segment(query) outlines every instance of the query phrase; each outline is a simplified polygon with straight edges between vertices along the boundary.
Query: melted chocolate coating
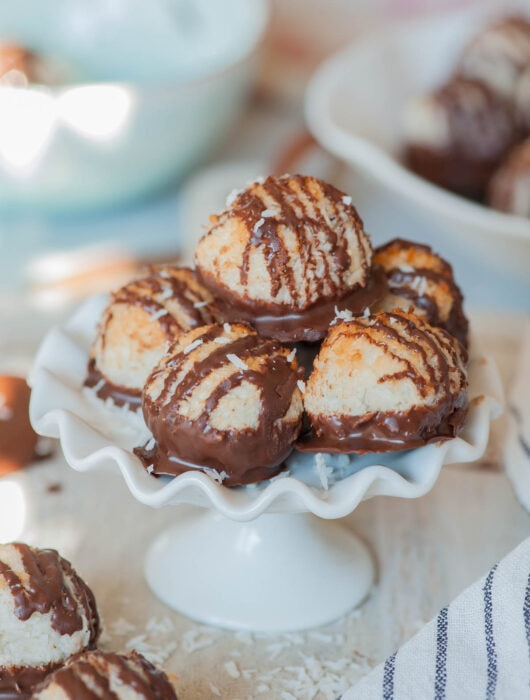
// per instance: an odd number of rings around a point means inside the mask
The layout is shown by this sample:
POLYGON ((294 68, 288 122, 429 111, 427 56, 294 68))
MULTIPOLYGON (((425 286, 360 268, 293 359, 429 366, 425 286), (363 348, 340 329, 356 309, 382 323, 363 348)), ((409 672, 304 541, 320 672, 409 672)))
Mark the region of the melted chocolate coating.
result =
POLYGON ((96 366, 95 359, 90 358, 87 368, 87 375, 83 386, 91 388, 98 387, 96 394, 103 401, 110 397, 117 406, 121 406, 128 405, 130 409, 134 411, 141 406, 142 397, 141 392, 142 391, 114 384, 107 379, 96 366))
MULTIPOLYGON (((245 311, 254 317, 289 316, 303 312, 314 304, 311 289, 316 283, 316 295, 318 302, 337 300, 355 289, 345 289, 341 282, 342 274, 350 268, 352 261, 339 209, 347 211, 357 238, 358 248, 362 250, 363 223, 354 207, 343 203, 344 194, 331 185, 319 181, 323 197, 335 211, 332 224, 321 210, 319 201, 312 191, 316 179, 300 175, 294 175, 280 178, 268 177, 261 185, 279 213, 274 216, 263 218, 264 203, 250 187, 239 194, 229 212, 225 212, 209 233, 214 234, 217 227, 222 226, 228 216, 235 216, 243 222, 250 234, 244 250, 240 274, 240 285, 247 287, 251 282, 249 278, 249 263, 251 251, 259 246, 263 253, 270 279, 272 297, 276 297, 284 284, 288 288, 292 304, 254 300, 248 294, 243 297, 226 286, 200 267, 198 271, 204 284, 228 307, 237 306, 240 319, 244 318, 240 312, 245 311), (292 267, 291 254, 286 242, 279 233, 280 227, 288 228, 298 239, 300 255, 297 259, 302 271, 296 273, 292 267), (318 247, 310 244, 307 239, 306 228, 310 225, 326 239, 326 254, 318 247), (301 200, 291 183, 296 184, 312 205, 311 211, 301 200), (337 273, 339 281, 334 283, 331 270, 337 273), (324 270, 316 274, 322 265, 324 270)), ((364 255, 361 265, 367 279, 369 262, 364 255)), ((365 285, 359 284, 356 289, 365 285)))
MULTIPOLYGON (((38 550, 22 543, 14 543, 29 579, 26 583, 6 564, 0 561, 0 579, 4 580, 12 595, 14 604, 14 613, 19 620, 26 621, 35 613, 45 614, 51 612, 51 626, 59 635, 70 635, 83 628, 83 620, 78 611, 78 603, 82 606, 89 630, 89 639, 88 648, 94 648, 100 632, 99 617, 94 596, 91 590, 77 574, 69 562, 61 557, 55 550, 47 549, 38 550), (71 594, 66 580, 73 589, 71 594)), ((24 697, 38 683, 60 664, 49 664, 38 667, 13 667, 0 669, 0 698, 5 699, 12 697, 19 698, 24 697)))
POLYGON ((519 137, 513 115, 508 105, 481 81, 457 76, 433 93, 432 97, 446 113, 448 121, 451 140, 445 147, 436 147, 412 142, 406 145, 405 159, 409 168, 431 182, 469 198, 483 200, 487 183, 498 162, 519 137), (480 93, 482 102, 478 108, 476 99, 473 93, 480 93), (474 99, 470 100, 467 96, 468 91, 474 99))
MULTIPOLYGON (((154 473, 175 475, 189 469, 209 467, 228 474, 223 484, 233 486, 261 481, 272 477, 281 470, 283 462, 292 449, 301 427, 301 422, 283 420, 291 403, 297 380, 303 376, 303 369, 293 370, 286 357, 277 353, 281 346, 275 341, 252 334, 241 337, 219 346, 185 375, 176 388, 172 387, 172 382, 185 358, 183 350, 170 360, 172 372, 166 376, 164 387, 156 401, 151 400, 148 393, 144 391, 143 410, 145 419, 157 442, 154 449, 136 448, 135 452, 146 467, 154 464, 154 473), (243 382, 250 382, 261 390, 261 408, 257 428, 241 430, 230 429, 221 431, 212 427, 208 418, 223 397, 243 382), (227 363, 227 353, 233 353, 243 360, 258 355, 268 357, 259 371, 250 369, 236 371, 218 385, 205 402, 202 413, 193 421, 178 412, 178 405, 181 400, 190 395, 204 378, 227 363)), ((223 326, 209 326, 201 337, 205 343, 223 335, 223 326)), ((156 369, 149 381, 165 370, 156 369)))
POLYGON ((109 652, 94 651, 74 656, 66 665, 55 672, 38 688, 36 692, 45 690, 52 684, 58 686, 64 693, 66 697, 72 700, 115 700, 118 696, 111 688, 109 678, 103 669, 107 664, 117 670, 118 678, 125 688, 131 688, 145 700, 177 700, 175 690, 164 672, 158 669, 143 656, 134 651, 127 656, 109 652), (90 686, 98 689, 96 694, 90 686), (88 683, 85 678, 89 679, 88 683))
MULTIPOLYGON (((442 397, 435 405, 411 407, 408 411, 380 411, 359 415, 310 415, 310 429, 303 434, 296 447, 301 451, 346 453, 385 452, 412 448, 456 436, 462 425, 467 411, 467 381, 463 384, 457 394, 451 391, 450 367, 441 350, 441 343, 449 351, 453 365, 457 365, 457 354, 456 343, 448 336, 436 338, 415 325, 411 318, 394 312, 384 315, 405 323, 411 340, 406 339, 396 326, 382 322, 380 318, 373 322, 372 328, 383 330, 387 338, 391 338, 410 348, 410 360, 402 355, 401 360, 406 366, 402 372, 392 374, 392 379, 411 379, 422 396, 426 396, 430 385, 436 384, 443 387, 442 397), (413 359, 416 353, 425 359, 424 366, 427 372, 427 379, 417 372, 413 359), (436 368, 426 360, 432 356, 438 356, 436 368)), ((358 325, 357 331, 367 341, 375 345, 381 343, 372 337, 370 327, 361 327, 355 320, 349 323, 358 325)), ((387 379, 383 375, 378 381, 383 382, 387 379)))
POLYGON ((223 317, 231 321, 246 321, 252 324, 261 335, 274 338, 282 342, 315 342, 325 337, 330 323, 335 317, 337 307, 351 311, 355 315, 360 315, 368 308, 383 298, 388 289, 385 272, 377 265, 372 269, 372 273, 368 279, 366 287, 357 287, 341 298, 322 301, 299 313, 291 312, 284 315, 259 315, 258 304, 255 313, 235 305, 224 305, 220 303, 223 317))
POLYGON ((467 405, 456 407, 447 417, 447 411, 450 407, 450 402, 446 401, 433 410, 425 408, 418 408, 405 412, 378 412, 365 416, 356 417, 348 416, 319 417, 312 421, 313 427, 301 437, 296 446, 300 452, 356 453, 387 452, 414 448, 456 437, 467 414, 467 405))

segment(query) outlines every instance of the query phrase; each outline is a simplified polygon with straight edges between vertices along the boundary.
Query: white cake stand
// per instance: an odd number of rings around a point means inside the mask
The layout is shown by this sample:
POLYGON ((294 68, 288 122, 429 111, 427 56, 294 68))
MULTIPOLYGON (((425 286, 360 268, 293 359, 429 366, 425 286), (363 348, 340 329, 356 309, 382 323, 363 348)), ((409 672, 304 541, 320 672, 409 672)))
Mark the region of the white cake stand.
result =
POLYGON ((152 478, 131 451, 150 437, 141 417, 98 399, 91 390, 82 389, 90 347, 106 296, 88 300, 65 326, 52 330, 41 345, 29 378, 32 391, 30 418, 37 433, 60 439, 65 458, 75 470, 85 471, 106 466, 118 467, 135 499, 154 507, 186 503, 198 506, 192 515, 177 510, 174 524, 153 542, 146 557, 145 574, 152 591, 170 607, 201 622, 222 627, 258 631, 280 631, 306 629, 331 622, 364 600, 374 580, 374 562, 365 545, 338 520, 352 512, 360 501, 381 494, 415 499, 431 489, 443 464, 477 460, 486 448, 491 420, 501 413, 502 389, 493 361, 474 352, 470 364, 470 410, 461 435, 456 439, 403 452, 355 457, 293 453, 287 475, 254 486, 228 489, 203 472, 189 472, 174 478, 152 478))

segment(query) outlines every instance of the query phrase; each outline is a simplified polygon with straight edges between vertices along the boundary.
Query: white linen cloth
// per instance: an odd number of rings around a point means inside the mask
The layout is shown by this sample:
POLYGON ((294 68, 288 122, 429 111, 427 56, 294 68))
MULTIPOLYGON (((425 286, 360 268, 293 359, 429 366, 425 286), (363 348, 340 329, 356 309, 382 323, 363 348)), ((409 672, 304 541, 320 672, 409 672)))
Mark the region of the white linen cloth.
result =
POLYGON ((508 396, 507 417, 507 430, 504 448, 504 461, 506 472, 513 486, 516 496, 525 509, 530 511, 530 318, 528 318, 524 326, 520 350, 517 364, 515 368, 513 384, 508 396))
POLYGON ((488 574, 467 589, 394 654, 341 696, 341 700, 421 700, 429 698, 436 700, 522 700, 530 697, 530 537, 493 567, 488 574))

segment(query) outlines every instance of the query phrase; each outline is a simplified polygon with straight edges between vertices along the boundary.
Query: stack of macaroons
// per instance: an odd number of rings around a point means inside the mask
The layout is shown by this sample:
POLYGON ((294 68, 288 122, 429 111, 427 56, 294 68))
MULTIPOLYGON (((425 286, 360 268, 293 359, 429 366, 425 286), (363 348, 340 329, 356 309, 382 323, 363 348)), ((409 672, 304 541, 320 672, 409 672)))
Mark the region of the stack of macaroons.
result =
MULTIPOLYGON (((74 659, 105 659, 103 652, 95 651, 100 633, 100 619, 93 593, 67 560, 61 557, 56 550, 35 548, 19 542, 0 545, 0 698, 7 700, 26 700, 32 696, 57 700, 95 698, 114 700, 118 697, 148 700, 175 700, 176 694, 134 694, 139 687, 132 673, 135 669, 145 671, 146 687, 151 680, 151 665, 138 654, 133 655, 133 666, 129 671, 124 663, 111 662, 107 671, 99 664, 101 681, 90 687, 93 692, 98 687, 98 695, 89 695, 80 691, 68 694, 62 682, 48 684, 48 678, 64 678, 62 671, 65 664, 75 663, 74 659), (121 695, 111 694, 109 685, 113 678, 118 678, 125 688, 129 682, 129 694, 121 695), (40 692, 41 687, 56 689, 44 691, 40 692)), ((164 672, 153 670, 153 678, 162 688, 164 672)))
POLYGON ((416 98, 407 105, 404 116, 405 160, 413 171, 430 181, 463 196, 484 202, 495 208, 512 214, 528 217, 530 208, 521 204, 521 190, 525 189, 524 200, 530 201, 530 180, 510 174, 510 181, 516 180, 517 195, 498 197, 495 193, 498 169, 503 174, 514 166, 511 150, 530 135, 530 20, 527 16, 506 16, 483 29, 464 48, 447 82, 429 93, 416 98))
MULTIPOLYGON (((409 410, 418 412, 417 394, 426 388, 421 412, 431 415, 400 441, 387 441, 385 449, 399 449, 450 436, 449 422, 457 431, 465 411, 465 389, 457 397, 438 394, 431 400, 427 381, 437 382, 436 391, 443 393, 439 375, 423 377, 423 353, 432 354, 437 371, 441 372, 441 356, 464 358, 467 344, 467 322, 462 307, 462 295, 454 280, 451 267, 427 246, 397 239, 375 251, 349 195, 311 176, 287 175, 257 180, 231 197, 226 210, 211 219, 211 225, 196 247, 194 278, 200 293, 191 308, 205 315, 173 323, 174 312, 165 315, 170 298, 164 298, 164 309, 159 311, 160 291, 149 277, 126 286, 112 300, 101 321, 89 368, 89 384, 101 380, 95 369, 106 377, 98 395, 103 398, 117 385, 142 391, 142 412, 153 438, 134 449, 149 474, 176 476, 186 471, 201 470, 228 487, 268 480, 280 472, 293 448, 314 449, 304 430, 318 413, 308 408, 305 379, 314 387, 324 362, 333 374, 333 361, 327 349, 339 318, 347 324, 367 323, 377 310, 399 307, 418 314, 415 332, 412 312, 389 333, 404 333, 404 347, 415 346, 409 335, 429 335, 420 352, 410 354, 411 371, 403 375, 399 390, 410 399, 409 410), (146 350, 146 331, 154 322, 158 340, 155 351, 146 350), (424 384, 412 391, 417 375, 424 384), (129 370, 128 357, 135 361, 129 370)), ((336 378, 353 369, 382 391, 386 374, 364 373, 356 358, 347 354, 336 360, 336 378)), ((360 451, 381 449, 380 441, 364 441, 360 451)), ((350 451, 357 450, 351 441, 342 443, 350 451)), ((325 440, 320 440, 319 449, 327 449, 325 440)), ((393 393, 395 385, 383 387, 393 393)), ((182 274, 175 267, 172 277, 182 274)), ((407 411, 405 400, 399 410, 407 411)))

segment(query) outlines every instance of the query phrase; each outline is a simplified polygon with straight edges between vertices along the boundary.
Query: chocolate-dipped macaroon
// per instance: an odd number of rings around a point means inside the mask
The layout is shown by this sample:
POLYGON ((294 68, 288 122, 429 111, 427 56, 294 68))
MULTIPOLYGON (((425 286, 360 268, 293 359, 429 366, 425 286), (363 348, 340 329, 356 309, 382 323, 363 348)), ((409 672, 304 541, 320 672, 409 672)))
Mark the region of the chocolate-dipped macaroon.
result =
POLYGON ((82 653, 75 656, 64 666, 55 671, 37 688, 32 696, 33 700, 157 700, 177 700, 174 684, 165 672, 157 668, 142 655, 135 651, 128 654, 120 654, 96 650, 82 653))
POLYGON ((62 558, 55 550, 34 548, 22 543, 0 544, 0 696, 2 700, 28 697, 35 685, 74 654, 95 647, 100 632, 98 611, 91 590, 75 571, 69 562, 62 558))
POLYGON ((272 477, 280 471, 300 432, 303 408, 301 391, 303 371, 298 367, 294 351, 284 347, 278 341, 260 336, 249 325, 223 323, 195 329, 182 336, 152 372, 145 385, 142 405, 145 420, 153 435, 153 444, 135 450, 150 473, 176 475, 184 471, 203 467, 216 469, 224 485, 233 486, 261 481, 272 477))
POLYGON ((451 265, 433 251, 429 246, 402 239, 394 239, 374 250, 374 262, 383 268, 387 276, 389 293, 378 305, 379 310, 390 311, 397 307, 407 310, 411 308, 416 314, 425 318, 431 325, 440 326, 457 338, 466 349, 468 345, 468 321, 463 310, 463 297, 460 289, 455 281, 451 265))
POLYGON ((195 259, 197 270, 205 284, 223 305, 223 312, 228 320, 250 321, 261 334, 284 342, 315 341, 322 338, 335 314, 334 308, 337 304, 355 313, 361 313, 384 294, 384 275, 373 274, 371 243, 350 197, 328 184, 313 177, 298 175, 283 175, 253 182, 233 197, 225 211, 211 219, 210 229, 197 245, 195 259))
POLYGON ((512 15, 500 19, 484 29, 471 39, 463 51, 456 68, 457 72, 461 75, 483 81, 493 90, 512 104, 518 80, 522 72, 530 63, 530 18, 522 15, 512 15))
POLYGON ((530 217, 530 137, 520 144, 514 147, 493 175, 488 188, 488 203, 497 210, 523 217, 530 217))
POLYGON ((405 161, 411 170, 433 183, 463 196, 479 200, 483 199, 487 183, 501 158, 519 137, 511 107, 484 83, 478 80, 457 76, 430 94, 419 97, 408 104, 404 114, 405 161))
POLYGON ((458 341, 442 329, 430 325, 416 315, 399 310, 335 324, 324 342, 306 386, 303 402, 312 428, 299 442, 298 448, 306 451, 337 452, 384 452, 418 447, 430 442, 455 436, 461 427, 467 408, 467 379, 463 349, 458 341))
POLYGON ((118 405, 128 404, 134 409, 140 406, 143 386, 152 369, 179 335, 191 329, 218 320, 211 294, 200 284, 193 270, 168 266, 152 268, 148 274, 125 285, 112 295, 110 302, 104 311, 90 356, 86 386, 94 388, 101 399, 109 397, 118 405))

